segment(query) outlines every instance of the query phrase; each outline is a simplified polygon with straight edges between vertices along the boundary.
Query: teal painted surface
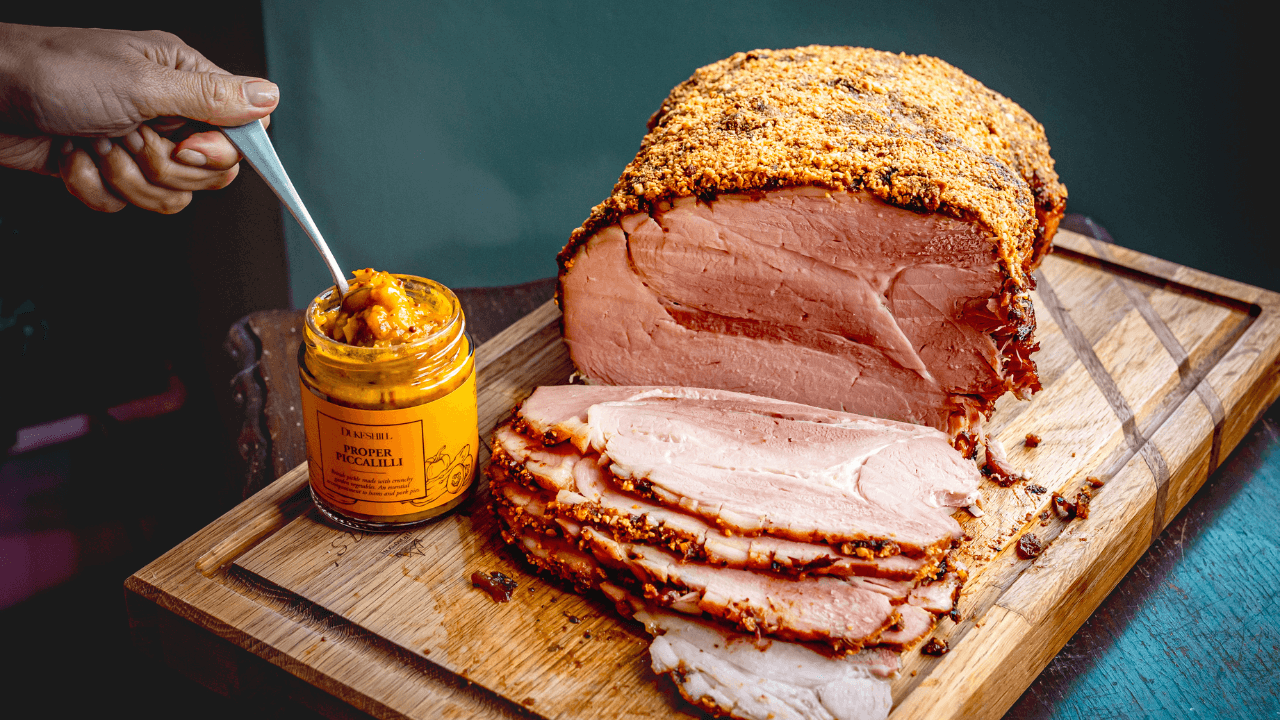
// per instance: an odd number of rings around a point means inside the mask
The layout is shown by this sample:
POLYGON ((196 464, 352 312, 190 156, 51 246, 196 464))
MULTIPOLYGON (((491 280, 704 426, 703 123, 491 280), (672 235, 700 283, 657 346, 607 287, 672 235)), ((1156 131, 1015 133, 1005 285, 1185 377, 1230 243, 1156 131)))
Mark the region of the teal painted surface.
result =
POLYGON ((1106 707, 1124 707, 1126 716, 1197 715, 1204 717, 1259 717, 1263 711, 1277 718, 1276 674, 1280 669, 1280 599, 1276 595, 1275 578, 1280 577, 1280 515, 1275 511, 1280 500, 1280 449, 1274 448, 1247 491, 1238 494, 1213 525, 1193 540, 1173 543, 1177 551, 1185 553, 1111 648, 1099 660, 1099 668, 1083 677, 1074 692, 1083 700, 1061 717, 1098 718, 1106 707), (1204 646, 1215 638, 1240 640, 1240 655, 1208 663, 1204 646), (1160 636, 1177 649, 1173 653, 1150 642, 1151 636, 1160 636), (1205 687, 1232 688, 1231 693, 1205 695, 1205 687), (1252 576, 1261 582, 1240 582, 1252 576))
MULTIPOLYGON (((553 275, 555 253, 593 205, 604 199, 643 137, 645 122, 670 89, 699 67, 739 51, 816 43, 857 45, 940 56, 1023 105, 1045 125, 1060 171, 1071 193, 1068 210, 1090 215, 1133 248, 1253 283, 1280 288, 1280 274, 1249 222, 1253 195, 1238 171, 1250 163, 1240 108, 1257 107, 1242 96, 1246 76, 1231 6, 1209 12, 1189 3, 881 3, 741 0, 731 3, 677 2, 421 2, 365 0, 264 0, 269 75, 283 87, 272 130, 282 158, 341 263, 425 274, 455 286, 508 284, 553 275)), ((298 228, 287 224, 294 304, 303 305, 328 284, 323 267, 298 228)))
POLYGON ((1248 720, 1280 717, 1280 532, 1280 406, 1273 406, 1219 471, 1203 487, 1010 712, 1007 720, 1050 718, 1061 720, 1098 720, 1186 718, 1224 718, 1248 720))

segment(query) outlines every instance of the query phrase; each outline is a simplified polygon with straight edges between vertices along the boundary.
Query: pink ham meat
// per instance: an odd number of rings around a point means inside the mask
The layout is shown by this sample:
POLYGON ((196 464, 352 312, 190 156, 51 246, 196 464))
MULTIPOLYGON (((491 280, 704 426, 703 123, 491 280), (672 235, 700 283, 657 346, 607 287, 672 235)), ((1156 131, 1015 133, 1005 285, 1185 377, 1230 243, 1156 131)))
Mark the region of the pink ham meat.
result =
POLYGON ((548 519, 539 515, 537 503, 519 504, 530 499, 509 483, 497 489, 508 501, 497 503, 497 515, 503 522, 505 539, 518 547, 532 564, 582 590, 606 589, 606 585, 638 587, 651 604, 689 615, 712 617, 743 632, 795 641, 815 641, 829 653, 847 654, 869 645, 899 652, 916 644, 934 628, 936 612, 947 612, 949 607, 936 609, 916 604, 925 598, 955 594, 959 584, 953 576, 917 587, 882 585, 860 578, 829 578, 787 579, 765 574, 682 562, 668 552, 641 545, 616 542, 595 529, 561 521, 562 532, 549 531, 548 519))
POLYGON ((649 601, 689 615, 713 617, 744 632, 795 641, 817 641, 839 654, 855 652, 866 644, 874 644, 882 632, 901 626, 899 611, 884 594, 834 578, 790 580, 752 572, 681 563, 672 554, 654 548, 616 542, 591 528, 581 528, 584 552, 567 539, 513 527, 520 522, 512 508, 499 509, 511 541, 517 543, 532 563, 584 589, 596 587, 617 572, 622 575, 618 583, 634 585, 638 579, 649 601))
POLYGON ((932 568, 933 563, 899 554, 883 558, 841 554, 825 544, 802 543, 766 535, 752 537, 724 533, 698 517, 621 492, 615 485, 606 469, 595 460, 586 460, 568 443, 545 447, 504 425, 494 432, 494 463, 507 463, 512 471, 525 474, 544 491, 539 494, 507 483, 502 492, 522 494, 521 505, 536 501, 539 513, 608 527, 614 535, 623 539, 659 545, 680 553, 683 557, 720 566, 791 573, 874 576, 897 580, 914 580, 932 568))
POLYGON ((597 232, 579 248, 561 282, 564 336, 577 369, 591 380, 610 385, 662 384, 721 388, 926 425, 954 434, 977 424, 994 399, 1008 390, 1026 392, 1035 386, 1034 373, 1016 373, 1025 363, 1007 363, 992 333, 1001 326, 1003 279, 987 233, 963 221, 896 208, 866 194, 797 188, 752 195, 725 195, 706 202, 684 197, 652 215, 632 215, 597 232))
POLYGON ((867 650, 844 658, 829 658, 799 644, 773 641, 760 643, 750 636, 729 632, 714 625, 646 607, 633 615, 655 636, 650 648, 651 665, 655 673, 670 675, 680 693, 693 704, 712 709, 717 713, 752 720, 883 720, 893 706, 888 676, 898 669, 898 657, 886 650, 867 650))
MULTIPOLYGON (((623 540, 625 546, 615 544, 618 534, 615 526, 599 526, 559 514, 558 501, 550 498, 546 491, 530 488, 505 476, 494 476, 491 481, 491 491, 507 525, 514 529, 528 528, 538 534, 582 539, 585 527, 594 528, 588 538, 612 536, 609 546, 597 540, 584 545, 607 549, 610 556, 616 554, 617 547, 638 548, 637 541, 623 540)), ((938 615, 949 613, 954 608, 966 571, 950 572, 945 570, 940 579, 935 579, 936 570, 928 576, 899 579, 849 574, 809 573, 800 576, 831 574, 856 587, 883 595, 895 606, 906 602, 938 615)), ((710 572, 720 569, 760 571, 766 568, 746 568, 728 563, 712 563, 704 565, 710 572)), ((654 580, 652 576, 641 573, 638 577, 641 581, 654 580)), ((679 557, 681 563, 698 564, 689 562, 687 557, 679 557)))
POLYGON ((879 644, 885 647, 901 651, 908 649, 932 631, 937 621, 937 617, 921 607, 909 603, 898 606, 900 621, 897 626, 883 632, 879 638, 879 644))
MULTIPOLYGON (((628 489, 640 492, 661 504, 682 509, 740 534, 757 535, 763 533, 792 540, 872 548, 877 555, 938 556, 960 537, 962 531, 949 512, 975 503, 980 477, 975 467, 951 448, 945 435, 935 430, 739 395, 698 396, 696 391, 667 392, 657 387, 634 394, 624 401, 598 403, 586 409, 587 422, 569 431, 610 463, 609 470, 628 489)), ((529 423, 554 422, 565 416, 537 419, 538 408, 563 404, 554 396, 578 394, 571 386, 538 388, 520 412, 529 423)))
MULTIPOLYGON (((825 652, 846 655, 868 646, 900 651, 918 643, 954 605, 964 573, 936 577, 960 529, 948 512, 977 500, 977 467, 962 458, 939 430, 721 390, 664 387, 562 386, 537 388, 511 421, 495 430, 489 474, 491 497, 506 539, 517 546, 533 564, 585 590, 614 585, 628 588, 650 605, 716 621, 738 632, 819 645, 825 652)), ((684 654, 706 673, 737 673, 710 656, 684 654)))
POLYGON ((561 534, 548 534, 546 526, 524 515, 530 508, 501 502, 497 510, 507 540, 519 547, 532 564, 583 589, 601 589, 607 583, 641 588, 650 603, 686 614, 714 618, 746 633, 794 641, 814 642, 839 655, 850 654, 869 644, 899 651, 917 643, 933 628, 935 617, 926 609, 911 604, 912 598, 894 597, 890 591, 859 578, 845 579, 830 578, 786 579, 759 573, 681 562, 674 555, 652 547, 617 542, 590 527, 571 526, 561 534))
POLYGON ((869 642, 900 651, 916 643, 934 628, 935 616, 952 611, 962 578, 950 572, 940 579, 924 582, 852 577, 783 578, 770 574, 685 562, 669 552, 639 544, 617 541, 596 528, 552 516, 547 509, 556 502, 546 500, 544 491, 531 490, 505 477, 495 477, 491 489, 509 541, 519 543, 532 563, 584 589, 598 586, 601 581, 612 576, 625 584, 640 585, 651 602, 685 613, 721 618, 743 631, 797 640, 818 640, 843 653, 869 642), (896 614, 886 616, 879 640, 855 635, 868 629, 846 620, 832 623, 833 612, 844 618, 860 615, 862 624, 875 621, 887 608, 896 614))
POLYGON ((846 652, 874 642, 881 632, 897 621, 897 612, 887 596, 857 583, 826 577, 797 580, 775 578, 765 574, 681 562, 671 553, 651 547, 617 542, 593 528, 583 527, 582 532, 585 547, 606 566, 630 572, 647 585, 682 589, 668 591, 668 597, 655 593, 664 605, 687 605, 733 624, 743 632, 762 633, 785 639, 829 643, 835 650, 846 652))

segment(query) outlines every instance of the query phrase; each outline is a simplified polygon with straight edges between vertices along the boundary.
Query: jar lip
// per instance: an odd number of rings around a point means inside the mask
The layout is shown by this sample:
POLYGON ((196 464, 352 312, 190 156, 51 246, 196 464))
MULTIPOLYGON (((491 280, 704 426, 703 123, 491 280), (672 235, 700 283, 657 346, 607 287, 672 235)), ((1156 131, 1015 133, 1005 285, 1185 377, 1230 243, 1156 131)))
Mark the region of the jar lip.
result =
POLYGON ((436 281, 419 276, 399 273, 390 274, 403 281, 411 295, 415 285, 427 288, 442 295, 450 302, 453 311, 437 331, 408 343, 402 343, 384 347, 366 347, 348 344, 329 337, 315 325, 315 320, 321 309, 330 310, 334 301, 340 301, 341 297, 336 286, 331 286, 314 298, 304 312, 304 323, 309 335, 315 338, 318 345, 331 349, 338 350, 355 358, 370 360, 385 358, 389 355, 406 356, 437 344, 455 334, 458 338, 465 336, 465 319, 459 299, 451 289, 436 281))

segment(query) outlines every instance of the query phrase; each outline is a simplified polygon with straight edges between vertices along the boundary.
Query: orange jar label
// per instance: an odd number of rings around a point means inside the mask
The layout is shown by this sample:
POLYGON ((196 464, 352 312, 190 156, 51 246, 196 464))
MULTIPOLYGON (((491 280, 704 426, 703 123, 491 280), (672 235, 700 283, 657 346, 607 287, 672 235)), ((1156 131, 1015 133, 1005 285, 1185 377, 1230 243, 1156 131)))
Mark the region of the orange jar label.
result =
POLYGON ((441 398, 409 408, 390 410, 360 410, 337 405, 320 398, 304 386, 301 392, 311 487, 323 499, 336 508, 363 515, 393 518, 417 513, 446 503, 465 492, 473 481, 478 449, 478 420, 474 371, 463 384, 441 398))

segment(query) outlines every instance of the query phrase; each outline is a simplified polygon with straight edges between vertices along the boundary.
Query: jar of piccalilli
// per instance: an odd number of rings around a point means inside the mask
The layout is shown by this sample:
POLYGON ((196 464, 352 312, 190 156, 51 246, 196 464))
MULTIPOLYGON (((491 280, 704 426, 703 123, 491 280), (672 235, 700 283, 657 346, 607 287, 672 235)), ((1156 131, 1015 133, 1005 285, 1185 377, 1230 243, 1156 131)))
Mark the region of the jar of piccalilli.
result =
POLYGON ((452 290, 427 278, 368 270, 357 270, 345 296, 334 287, 317 297, 306 310, 304 337, 298 354, 311 493, 316 506, 328 519, 348 528, 369 531, 401 530, 427 522, 459 506, 472 490, 479 441, 473 349, 460 303, 452 290))

